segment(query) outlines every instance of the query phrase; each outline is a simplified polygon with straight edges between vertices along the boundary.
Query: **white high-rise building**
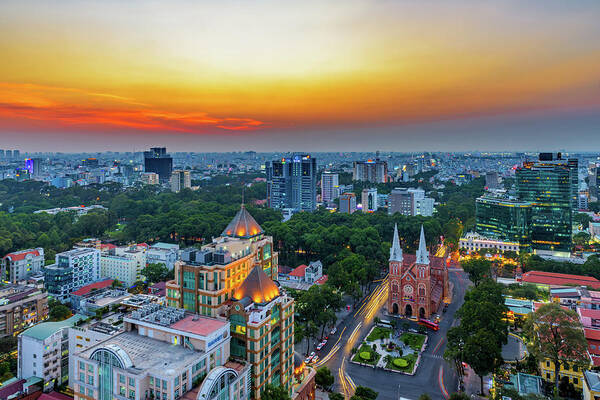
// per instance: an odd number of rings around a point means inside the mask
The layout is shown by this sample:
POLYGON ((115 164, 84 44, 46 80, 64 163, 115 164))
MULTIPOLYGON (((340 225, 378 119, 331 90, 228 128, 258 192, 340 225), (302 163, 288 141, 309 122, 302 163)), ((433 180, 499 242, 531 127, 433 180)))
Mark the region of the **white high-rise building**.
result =
POLYGON ((339 176, 337 173, 333 173, 326 171, 322 173, 321 180, 321 187, 322 203, 328 203, 339 197, 339 176))
POLYGON ((71 293, 82 287, 99 280, 100 278, 100 251, 94 248, 75 248, 75 249, 55 255, 55 264, 48 266, 44 268, 45 284, 48 293, 57 299, 63 302, 69 300, 71 293))
POLYGON ((190 171, 186 170, 174 170, 172 174, 170 182, 171 186, 171 191, 175 192, 179 192, 186 188, 191 189, 191 176, 190 171))
POLYGON ((378 207, 378 196, 376 188, 364 188, 361 195, 362 206, 362 210, 364 213, 377 211, 378 207))

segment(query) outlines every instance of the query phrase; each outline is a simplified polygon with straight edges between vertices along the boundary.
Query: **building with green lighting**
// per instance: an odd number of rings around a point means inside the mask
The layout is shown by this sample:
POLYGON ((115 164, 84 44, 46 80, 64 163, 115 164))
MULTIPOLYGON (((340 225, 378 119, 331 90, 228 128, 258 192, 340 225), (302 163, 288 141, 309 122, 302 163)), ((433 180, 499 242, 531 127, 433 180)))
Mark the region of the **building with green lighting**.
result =
POLYGON ((481 197, 476 200, 476 231, 480 236, 505 242, 518 243, 521 251, 529 251, 531 244, 531 236, 530 225, 532 209, 532 203, 513 199, 495 197, 490 194, 481 197))
POLYGON ((516 170, 516 186, 518 199, 531 203, 531 246, 534 251, 550 251, 556 253, 570 253, 572 240, 572 210, 577 207, 577 169, 578 163, 576 159, 562 159, 561 154, 541 153, 538 162, 524 162, 522 166, 516 170))

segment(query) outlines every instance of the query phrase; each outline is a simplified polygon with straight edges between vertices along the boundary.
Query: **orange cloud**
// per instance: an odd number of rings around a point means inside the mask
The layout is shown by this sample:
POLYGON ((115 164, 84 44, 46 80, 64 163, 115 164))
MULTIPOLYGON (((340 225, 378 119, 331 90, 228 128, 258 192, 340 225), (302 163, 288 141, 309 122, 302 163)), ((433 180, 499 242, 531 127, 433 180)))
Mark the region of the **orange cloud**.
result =
POLYGON ((232 117, 214 117, 205 112, 192 112, 180 113, 164 110, 160 110, 130 98, 106 93, 98 93, 75 88, 68 88, 29 84, 0 83, 0 118, 35 120, 63 126, 110 127, 158 131, 171 131, 193 133, 203 133, 216 130, 237 131, 255 130, 266 126, 265 122, 250 118, 232 117))

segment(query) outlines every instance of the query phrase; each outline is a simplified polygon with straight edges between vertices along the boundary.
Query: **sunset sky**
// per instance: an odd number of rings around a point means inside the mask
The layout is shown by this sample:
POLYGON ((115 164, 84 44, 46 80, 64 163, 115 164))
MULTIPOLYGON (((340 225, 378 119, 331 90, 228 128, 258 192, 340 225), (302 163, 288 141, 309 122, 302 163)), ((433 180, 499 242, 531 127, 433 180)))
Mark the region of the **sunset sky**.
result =
POLYGON ((548 149, 589 150, 600 145, 600 0, 555 1, 397 0, 379 1, 246 1, 148 1, 2 0, 0 4, 0 148, 20 148, 25 151, 142 150, 152 145, 167 145, 171 151, 256 150, 380 150, 393 151, 434 150, 539 150, 548 149))

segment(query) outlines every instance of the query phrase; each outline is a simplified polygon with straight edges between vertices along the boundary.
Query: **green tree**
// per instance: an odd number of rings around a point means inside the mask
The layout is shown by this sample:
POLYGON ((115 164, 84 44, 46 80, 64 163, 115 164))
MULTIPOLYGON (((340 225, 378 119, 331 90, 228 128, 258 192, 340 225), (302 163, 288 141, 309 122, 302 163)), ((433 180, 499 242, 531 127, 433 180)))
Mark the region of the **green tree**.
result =
POLYGON ((13 336, 7 336, 0 338, 0 354, 9 353, 16 349, 17 347, 18 342, 17 341, 17 337, 13 336))
POLYGON ((586 232, 579 232, 573 236, 573 243, 576 245, 580 246, 584 246, 588 244, 591 238, 590 234, 586 232))
POLYGON ((428 394, 424 393, 419 396, 418 400, 431 400, 431 398, 428 394))
POLYGON ((378 392, 377 392, 370 388, 363 386, 357 386, 354 394, 351 398, 351 400, 375 400, 378 396, 378 392))
POLYGON ((70 317, 72 314, 71 310, 66 306, 55 300, 50 300, 48 304, 49 306, 49 317, 50 321, 62 321, 70 317))
POLYGON ((556 303, 547 303, 528 316, 525 327, 528 336, 532 341, 531 351, 541 360, 548 360, 554 363, 555 390, 558 394, 560 367, 566 363, 572 364, 584 367, 590 363, 587 354, 587 344, 580 321, 576 312, 564 309, 556 303))
POLYGON ((484 395, 483 377, 492 372, 504 362, 501 353, 501 348, 498 344, 497 337, 493 331, 482 329, 470 336, 466 340, 464 348, 464 356, 465 360, 473 369, 480 378, 480 386, 481 394, 484 395))
POLYGON ((168 268, 164 264, 158 263, 149 263, 143 268, 141 272, 146 278, 147 282, 152 284, 156 283, 161 282, 167 279, 169 272, 168 268))
POLYGON ((292 400, 285 388, 281 386, 275 386, 271 384, 266 384, 261 394, 261 400, 292 400))
POLYGON ((329 400, 345 400, 344 394, 343 396, 342 394, 335 392, 331 392, 333 393, 329 393, 329 400))
POLYGON ((449 400, 470 400, 470 397, 463 392, 454 392, 449 396, 449 400))
POLYGON ((473 258, 469 259, 461 260, 461 266, 465 272, 469 275, 469 279, 477 286, 485 277, 489 277, 491 269, 492 263, 488 260, 484 258, 473 258))
POLYGON ((316 373, 315 380, 316 384, 322 387, 326 388, 331 386, 334 382, 334 377, 329 368, 325 366, 319 368, 316 373))

